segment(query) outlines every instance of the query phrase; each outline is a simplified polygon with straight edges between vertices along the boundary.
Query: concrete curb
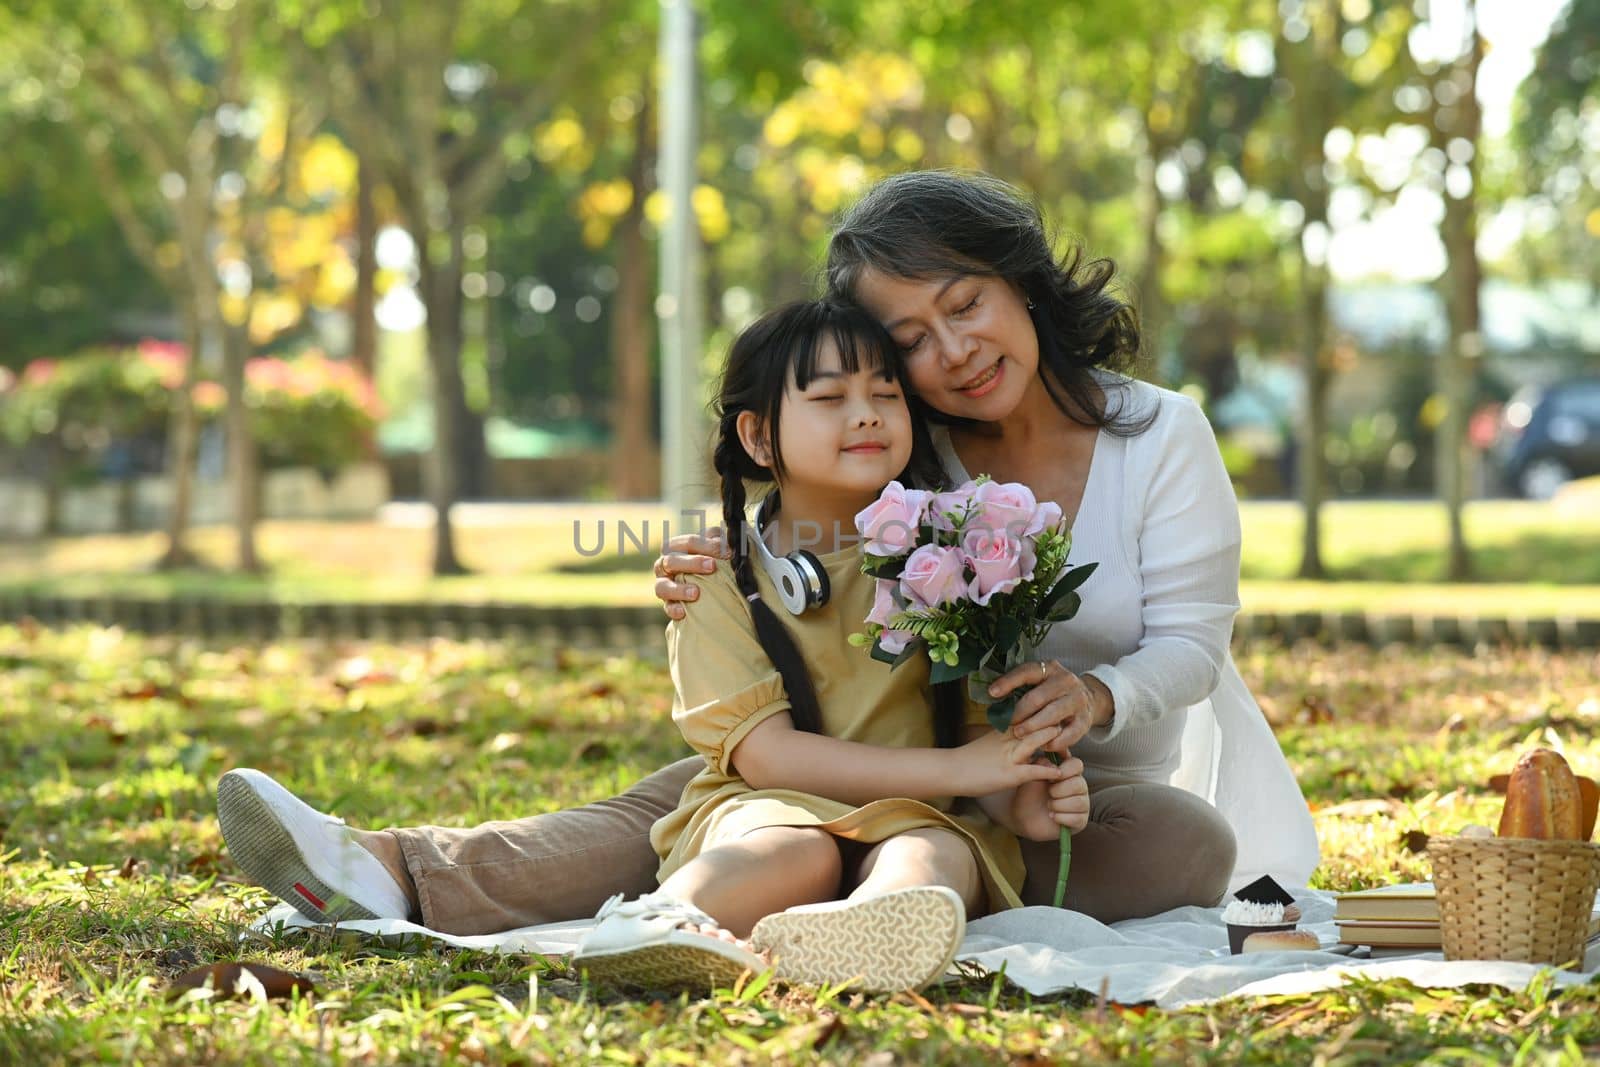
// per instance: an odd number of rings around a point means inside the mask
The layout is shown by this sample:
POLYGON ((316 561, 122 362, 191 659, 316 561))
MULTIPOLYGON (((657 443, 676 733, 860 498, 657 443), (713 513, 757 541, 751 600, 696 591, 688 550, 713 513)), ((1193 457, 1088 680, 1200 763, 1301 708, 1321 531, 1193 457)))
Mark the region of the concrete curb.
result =
MULTIPOLYGON (((64 597, 0 592, 0 624, 30 617, 45 625, 96 624, 149 633, 172 633, 267 640, 280 638, 417 639, 433 636, 461 638, 516 638, 578 647, 651 652, 663 651, 664 616, 656 607, 554 607, 512 603, 388 602, 315 602, 235 601, 219 599, 142 599, 103 597, 64 597)), ((1600 648, 1600 617, 1435 616, 1325 612, 1258 612, 1239 615, 1235 628, 1235 642, 1315 640, 1319 642, 1469 647, 1482 643, 1568 648, 1600 648)))

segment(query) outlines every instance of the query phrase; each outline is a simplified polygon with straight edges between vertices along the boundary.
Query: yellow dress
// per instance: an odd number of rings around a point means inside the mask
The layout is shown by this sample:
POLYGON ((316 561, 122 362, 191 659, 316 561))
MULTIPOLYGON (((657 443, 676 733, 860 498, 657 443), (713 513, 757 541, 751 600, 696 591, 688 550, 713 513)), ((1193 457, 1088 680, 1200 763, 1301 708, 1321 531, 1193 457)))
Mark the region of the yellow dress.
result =
MULTIPOLYGON (((662 880, 699 853, 767 826, 816 826, 853 842, 876 843, 916 827, 941 827, 954 831, 970 845, 987 888, 990 911, 1019 906, 1024 867, 1016 836, 992 822, 974 801, 886 799, 859 806, 787 789, 754 790, 731 768, 730 755, 755 725, 791 707, 780 676, 756 638, 744 595, 739 593, 730 563, 723 561, 712 575, 693 577, 701 593, 684 620, 668 623, 668 652, 676 693, 673 716, 684 737, 706 759, 707 766, 686 788, 678 809, 654 823, 650 839, 662 861, 658 874, 662 880)), ((797 617, 787 614, 765 572, 755 567, 761 594, 790 630, 809 669, 821 708, 824 734, 842 740, 895 748, 935 747, 927 658, 920 655, 893 669, 846 642, 849 634, 862 630, 874 598, 873 579, 861 573, 858 547, 820 556, 832 586, 829 603, 797 617)), ((968 702, 968 722, 985 723, 983 708, 968 702)))

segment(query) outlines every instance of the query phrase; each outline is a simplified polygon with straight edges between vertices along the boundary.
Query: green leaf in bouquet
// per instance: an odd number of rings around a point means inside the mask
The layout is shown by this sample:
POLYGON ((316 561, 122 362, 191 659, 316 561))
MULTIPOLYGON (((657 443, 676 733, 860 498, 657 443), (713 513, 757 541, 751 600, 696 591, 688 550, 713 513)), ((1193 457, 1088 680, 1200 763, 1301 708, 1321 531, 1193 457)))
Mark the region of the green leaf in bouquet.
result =
MULTIPOLYGON (((1076 588, 1084 583, 1097 567, 1098 563, 1089 563, 1071 570, 1060 578, 1040 603, 1039 614, 1057 620, 1054 611, 1057 605, 1067 598, 1076 588)), ((1076 610, 1075 606, 1071 611, 1075 614, 1076 610)))
POLYGON ((971 674, 978 668, 980 656, 976 649, 969 646, 961 648, 955 665, 939 662, 933 662, 930 672, 930 681, 934 684, 961 679, 971 674))
POLYGON ((897 580, 903 572, 907 557, 881 557, 868 554, 863 554, 862 570, 866 574, 878 579, 897 580))
POLYGON ((1011 651, 1022 637, 1026 628, 1022 621, 1012 616, 1002 616, 996 624, 994 650, 1003 656, 1011 651))
POLYGON ((1081 606, 1081 596, 1075 592, 1071 592, 1055 607, 1047 617, 1052 623, 1066 621, 1074 617, 1081 606))
POLYGON ((986 712, 988 722, 997 732, 1006 733, 1010 728, 1017 702, 1020 694, 1014 692, 988 705, 986 712))
POLYGON ((1098 567, 1098 562, 1091 562, 1071 569, 1062 577, 1061 582, 1066 584, 1068 590, 1074 590, 1082 586, 1098 567))
POLYGON ((891 653, 882 646, 881 638, 874 643, 869 655, 875 660, 889 664, 892 668, 896 668, 911 658, 922 647, 922 642, 916 640, 909 642, 900 653, 891 653))
POLYGON ((939 544, 940 531, 931 523, 923 523, 918 528, 918 545, 939 544))

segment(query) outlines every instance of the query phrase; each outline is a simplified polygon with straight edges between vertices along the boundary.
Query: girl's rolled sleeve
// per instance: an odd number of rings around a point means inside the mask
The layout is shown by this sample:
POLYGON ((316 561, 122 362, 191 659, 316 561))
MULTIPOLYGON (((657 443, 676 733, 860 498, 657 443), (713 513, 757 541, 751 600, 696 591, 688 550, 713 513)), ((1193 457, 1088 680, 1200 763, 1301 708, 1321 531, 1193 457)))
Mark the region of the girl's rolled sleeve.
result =
POLYGON ((761 722, 791 708, 781 677, 758 642, 744 597, 739 593, 726 563, 711 575, 695 580, 701 591, 684 620, 671 622, 667 628, 669 663, 675 689, 673 719, 686 741, 722 774, 734 775, 729 758, 742 740, 761 722))

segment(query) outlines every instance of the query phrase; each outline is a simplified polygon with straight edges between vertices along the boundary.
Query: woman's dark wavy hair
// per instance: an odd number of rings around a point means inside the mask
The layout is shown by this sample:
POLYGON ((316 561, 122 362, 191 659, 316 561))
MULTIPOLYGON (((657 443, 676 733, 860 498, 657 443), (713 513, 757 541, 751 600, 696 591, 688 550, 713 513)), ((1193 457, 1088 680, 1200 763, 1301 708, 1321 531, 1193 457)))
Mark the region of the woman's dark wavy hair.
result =
MULTIPOLYGON (((747 530, 745 482, 773 483, 787 474, 778 439, 778 423, 784 396, 791 379, 803 391, 816 375, 824 340, 833 340, 846 374, 864 368, 876 371, 910 395, 905 369, 892 338, 868 312, 851 304, 819 299, 793 303, 768 312, 740 333, 731 347, 713 408, 717 429, 713 462, 721 484, 724 529, 738 534, 729 538, 737 587, 747 598, 758 641, 781 675, 791 705, 790 715, 798 729, 820 734, 822 726, 820 707, 808 669, 790 632, 758 593, 751 538, 760 534, 747 530), (772 469, 758 465, 742 446, 737 429, 738 416, 747 410, 759 417, 773 461, 772 469)), ((944 488, 946 477, 924 421, 913 417, 913 448, 907 467, 898 477, 905 485, 922 488, 944 488)), ((958 744, 965 699, 959 682, 934 686, 934 722, 936 742, 943 748, 958 744)), ((769 493, 774 509, 781 504, 776 484, 769 493)))
MULTIPOLYGON (((852 300, 862 271, 869 268, 891 276, 919 280, 962 274, 998 277, 1017 286, 1034 307, 1029 311, 1038 339, 1042 379, 1052 400, 1068 418, 1124 436, 1134 436, 1150 426, 1154 411, 1135 418, 1122 404, 1100 403, 1090 373, 1091 367, 1124 372, 1139 359, 1140 333, 1135 310, 1110 290, 1116 267, 1108 258, 1085 260, 1082 248, 1075 243, 1063 259, 1056 256, 1039 207, 1018 189, 992 176, 935 170, 903 173, 883 179, 843 215, 829 243, 826 268, 827 287, 835 299, 852 300)), ((969 426, 974 421, 949 416, 922 403, 917 406, 934 422, 969 426)))

